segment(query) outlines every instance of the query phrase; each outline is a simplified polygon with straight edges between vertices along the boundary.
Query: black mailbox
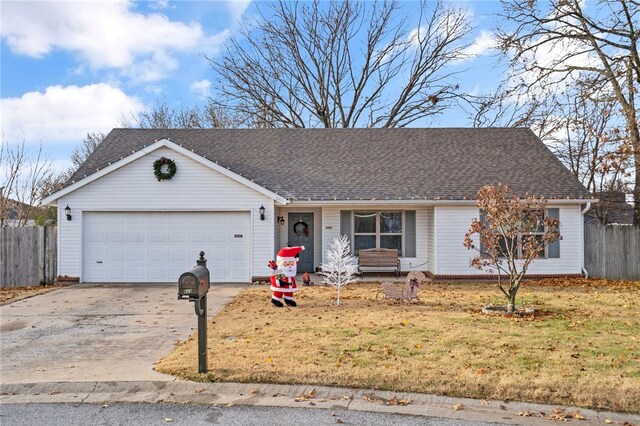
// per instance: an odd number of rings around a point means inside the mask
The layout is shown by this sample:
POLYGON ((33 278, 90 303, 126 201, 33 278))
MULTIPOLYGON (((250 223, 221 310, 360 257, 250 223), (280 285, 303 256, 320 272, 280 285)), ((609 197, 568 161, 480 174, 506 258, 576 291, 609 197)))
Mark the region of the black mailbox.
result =
POLYGON ((204 252, 200 252, 200 259, 197 260, 197 265, 191 271, 183 273, 178 280, 178 299, 199 299, 206 295, 210 288, 210 282, 209 271, 206 267, 206 261, 204 258, 204 252))
POLYGON ((183 273, 179 278, 178 283, 178 299, 187 299, 194 303, 194 308, 195 312, 198 317, 198 371, 201 373, 207 373, 207 327, 206 323, 207 315, 207 296, 210 286, 210 276, 209 271, 206 266, 207 261, 204 257, 204 253, 202 250, 196 262, 197 264, 191 271, 183 273))

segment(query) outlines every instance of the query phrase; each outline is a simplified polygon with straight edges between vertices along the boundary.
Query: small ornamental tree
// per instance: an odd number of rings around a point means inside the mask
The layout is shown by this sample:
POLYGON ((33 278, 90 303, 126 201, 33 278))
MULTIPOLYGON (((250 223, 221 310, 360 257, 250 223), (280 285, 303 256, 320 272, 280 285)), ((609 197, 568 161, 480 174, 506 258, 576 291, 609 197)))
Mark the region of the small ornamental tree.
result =
POLYGON ((350 283, 355 282, 355 274, 357 271, 357 265, 355 257, 351 255, 350 244, 349 239, 347 235, 343 235, 335 238, 330 244, 330 248, 327 252, 327 263, 321 265, 322 272, 319 273, 324 276, 324 283, 336 287, 338 292, 338 296, 336 304, 340 306, 340 289, 350 283))
POLYGON ((517 293, 523 278, 532 262, 543 254, 546 247, 560 238, 558 219, 545 216, 546 199, 526 194, 522 199, 510 190, 509 186, 500 184, 495 186, 489 185, 483 186, 478 192, 477 204, 481 212, 481 219, 473 219, 470 229, 465 235, 464 246, 468 249, 478 251, 477 255, 471 259, 470 266, 491 273, 498 272, 498 287, 508 300, 507 312, 514 312, 517 293), (501 281, 502 273, 508 277, 508 286, 501 281), (473 239, 476 234, 479 247, 473 239))

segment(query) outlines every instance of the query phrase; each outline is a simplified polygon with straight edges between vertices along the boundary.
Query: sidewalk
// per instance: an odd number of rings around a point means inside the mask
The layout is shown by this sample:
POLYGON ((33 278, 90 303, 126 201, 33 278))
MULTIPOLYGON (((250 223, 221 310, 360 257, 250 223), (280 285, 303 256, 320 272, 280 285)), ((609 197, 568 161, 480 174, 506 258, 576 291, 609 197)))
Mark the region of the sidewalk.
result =
POLYGON ((565 420, 583 425, 616 424, 640 425, 640 415, 603 412, 578 408, 515 402, 487 401, 410 393, 398 393, 382 391, 300 385, 248 384, 232 383, 200 383, 184 381, 159 382, 154 381, 134 381, 130 382, 65 382, 0 384, 0 404, 19 403, 87 403, 106 404, 118 402, 139 403, 191 403, 196 404, 265 406, 322 409, 343 409, 357 411, 382 412, 463 420, 491 422, 502 424, 549 425, 554 420, 565 420), (580 419, 569 415, 574 412, 579 412, 580 419))

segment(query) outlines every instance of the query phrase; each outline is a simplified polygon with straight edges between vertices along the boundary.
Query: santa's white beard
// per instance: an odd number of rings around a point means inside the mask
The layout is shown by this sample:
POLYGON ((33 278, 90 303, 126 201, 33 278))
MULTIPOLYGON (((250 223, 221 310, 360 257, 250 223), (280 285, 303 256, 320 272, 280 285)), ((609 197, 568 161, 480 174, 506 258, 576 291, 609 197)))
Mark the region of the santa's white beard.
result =
POLYGON ((296 276, 297 271, 297 267, 295 264, 294 266, 286 267, 282 267, 282 270, 285 277, 289 277, 291 278, 296 276))

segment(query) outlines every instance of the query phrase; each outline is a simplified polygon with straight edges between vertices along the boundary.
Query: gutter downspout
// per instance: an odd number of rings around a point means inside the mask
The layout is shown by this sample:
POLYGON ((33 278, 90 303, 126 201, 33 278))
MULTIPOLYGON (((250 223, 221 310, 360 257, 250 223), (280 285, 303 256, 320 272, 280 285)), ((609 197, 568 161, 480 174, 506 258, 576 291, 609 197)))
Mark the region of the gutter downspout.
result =
POLYGON ((583 218, 582 225, 582 235, 583 233, 582 244, 583 252, 581 262, 581 268, 583 275, 584 273, 585 278, 589 278, 589 274, 585 267, 584 254, 584 215, 590 210, 592 205, 591 201, 587 202, 586 206, 582 211, 581 209, 581 214, 583 218))

